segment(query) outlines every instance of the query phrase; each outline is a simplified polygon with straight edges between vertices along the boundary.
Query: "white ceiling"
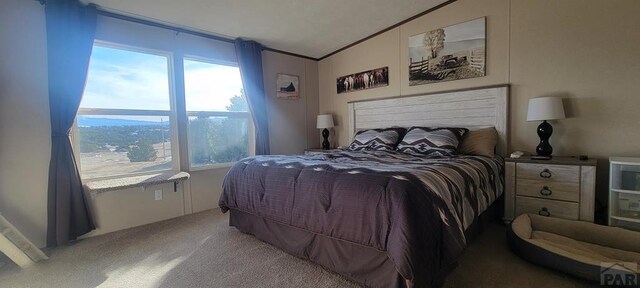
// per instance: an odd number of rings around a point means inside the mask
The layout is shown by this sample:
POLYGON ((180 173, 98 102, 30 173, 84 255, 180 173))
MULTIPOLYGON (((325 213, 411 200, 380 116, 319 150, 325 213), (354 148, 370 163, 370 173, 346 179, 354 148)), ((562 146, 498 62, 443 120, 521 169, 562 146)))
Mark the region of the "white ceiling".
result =
POLYGON ((447 1, 445 0, 84 0, 83 2, 95 3, 105 10, 203 32, 233 38, 239 37, 255 40, 268 47, 311 57, 318 58, 384 29, 447 1))

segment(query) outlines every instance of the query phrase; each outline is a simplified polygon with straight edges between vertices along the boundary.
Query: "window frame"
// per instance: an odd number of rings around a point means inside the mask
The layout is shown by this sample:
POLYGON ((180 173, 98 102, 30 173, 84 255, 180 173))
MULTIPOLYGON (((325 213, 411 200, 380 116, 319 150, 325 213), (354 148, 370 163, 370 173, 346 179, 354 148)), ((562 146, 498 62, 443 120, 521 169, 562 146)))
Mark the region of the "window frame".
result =
MULTIPOLYGON (((235 111, 190 111, 186 109, 186 101, 187 97, 186 92, 186 76, 185 79, 185 87, 184 92, 185 108, 187 117, 185 127, 187 148, 186 146, 188 166, 189 171, 199 171, 220 168, 231 167, 235 162, 208 164, 195 166, 192 164, 191 153, 189 150, 189 136, 191 132, 189 126, 189 117, 196 117, 200 116, 205 117, 217 117, 240 118, 247 118, 249 124, 247 128, 248 137, 248 149, 247 153, 250 157, 255 154, 254 141, 254 126, 251 113, 250 111, 243 112, 235 111)), ((239 67, 237 62, 218 60, 200 56, 186 54, 182 56, 182 61, 183 65, 182 70, 184 74, 184 61, 196 61, 216 65, 226 66, 239 68, 239 67)))
POLYGON ((168 110, 126 109, 92 108, 78 108, 71 133, 71 141, 82 181, 92 181, 123 178, 154 174, 170 171, 176 172, 181 171, 200 171, 231 167, 236 161, 224 163, 219 163, 193 166, 191 160, 191 154, 189 150, 189 117, 197 116, 212 117, 246 118, 248 122, 247 130, 248 136, 248 156, 255 155, 255 125, 250 111, 243 112, 235 111, 186 111, 186 98, 184 60, 197 61, 211 64, 238 67, 238 62, 221 60, 188 54, 183 54, 180 50, 172 51, 130 45, 95 39, 93 45, 103 47, 167 57, 167 67, 170 106, 168 110), (155 116, 168 117, 170 125, 171 161, 171 168, 144 172, 135 172, 96 177, 82 177, 82 170, 80 156, 79 130, 77 120, 78 115, 104 115, 127 116, 155 116))
POLYGON ((92 181, 123 178, 154 174, 171 171, 175 172, 180 171, 180 158, 178 138, 178 118, 176 104, 176 96, 173 53, 169 51, 140 47, 117 43, 99 40, 95 39, 92 47, 98 46, 102 47, 166 57, 167 63, 167 75, 169 98, 169 110, 132 109, 92 108, 78 108, 72 128, 71 138, 78 169, 82 180, 88 181, 92 181), (79 129, 77 119, 79 115, 131 116, 155 116, 168 117, 170 134, 169 137, 171 145, 171 168, 144 172, 135 172, 96 177, 83 177, 80 156, 80 150, 79 129))

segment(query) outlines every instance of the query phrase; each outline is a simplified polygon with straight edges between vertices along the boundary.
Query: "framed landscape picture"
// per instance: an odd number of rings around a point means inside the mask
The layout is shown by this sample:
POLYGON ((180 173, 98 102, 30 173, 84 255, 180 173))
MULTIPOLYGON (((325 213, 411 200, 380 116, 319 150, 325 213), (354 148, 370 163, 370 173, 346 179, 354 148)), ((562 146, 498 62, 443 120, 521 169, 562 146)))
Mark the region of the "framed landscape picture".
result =
POLYGON ((292 100, 296 100, 300 98, 299 85, 299 77, 294 75, 282 74, 277 74, 276 88, 277 86, 276 97, 278 98, 292 100))
POLYGON ((486 16, 477 19, 433 30, 409 37, 409 86, 485 76, 486 50, 486 16))

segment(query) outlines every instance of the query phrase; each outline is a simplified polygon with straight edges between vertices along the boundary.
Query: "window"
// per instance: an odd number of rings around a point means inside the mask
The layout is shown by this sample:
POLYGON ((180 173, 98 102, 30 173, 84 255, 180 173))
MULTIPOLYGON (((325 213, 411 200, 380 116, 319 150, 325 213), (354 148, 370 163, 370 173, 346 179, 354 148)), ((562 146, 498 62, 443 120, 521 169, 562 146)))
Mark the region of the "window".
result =
POLYGON ((249 142, 248 135, 250 127, 250 117, 246 100, 243 92, 240 74, 238 67, 218 64, 188 58, 184 60, 185 100, 188 119, 188 136, 190 167, 199 167, 221 163, 234 162, 249 155, 248 146, 249 142))
POLYGON ((171 141, 173 133, 172 124, 174 120, 171 112, 170 73, 169 69, 170 55, 138 49, 132 49, 97 43, 93 48, 84 95, 77 116, 77 140, 76 147, 79 152, 80 171, 83 178, 111 177, 120 175, 141 173, 171 169, 173 165, 171 141))
POLYGON ((172 170, 208 169, 236 161, 250 155, 250 136, 253 128, 247 102, 244 96, 239 69, 235 63, 216 59, 220 50, 209 51, 209 46, 199 48, 199 42, 186 39, 178 45, 161 41, 152 43, 168 43, 163 47, 152 46, 157 50, 138 48, 98 41, 94 45, 84 93, 77 115, 73 138, 82 179, 110 178, 172 170), (197 56, 184 57, 182 53, 191 49, 197 56), (181 85, 173 85, 175 79, 184 79, 184 91, 181 85), (186 119, 178 118, 179 112, 186 112, 186 119), (187 147, 178 147, 171 143, 185 143, 187 147), (182 158, 189 161, 178 161, 182 158))

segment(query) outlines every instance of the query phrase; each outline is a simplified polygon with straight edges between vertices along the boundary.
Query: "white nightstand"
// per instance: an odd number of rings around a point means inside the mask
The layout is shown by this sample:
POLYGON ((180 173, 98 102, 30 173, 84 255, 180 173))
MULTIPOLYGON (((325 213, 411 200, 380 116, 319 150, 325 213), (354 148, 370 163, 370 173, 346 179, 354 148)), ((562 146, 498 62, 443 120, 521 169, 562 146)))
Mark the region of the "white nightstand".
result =
POLYGON ((523 213, 531 213, 540 215, 593 222, 594 218, 596 159, 580 160, 575 157, 559 157, 555 156, 550 160, 533 160, 529 157, 525 156, 519 158, 505 158, 505 211, 504 220, 508 222, 523 213))

